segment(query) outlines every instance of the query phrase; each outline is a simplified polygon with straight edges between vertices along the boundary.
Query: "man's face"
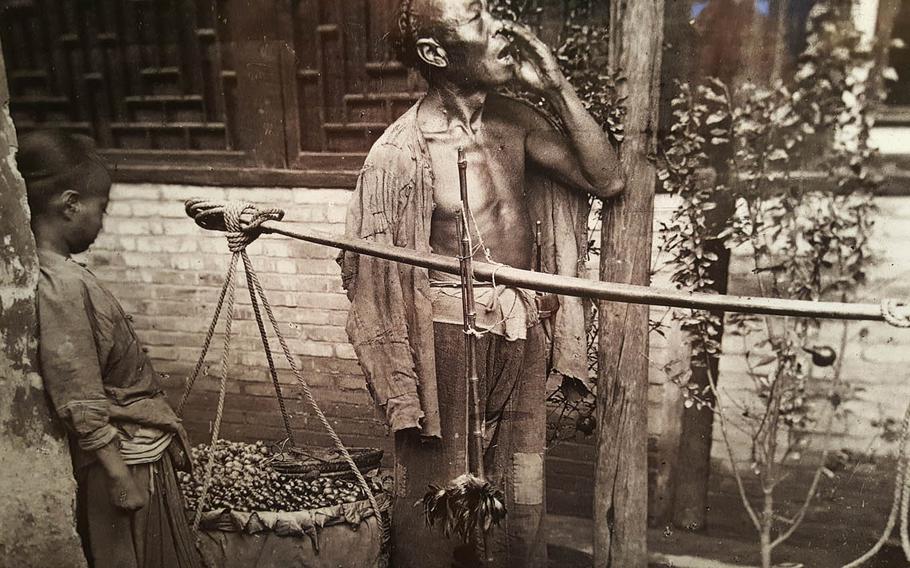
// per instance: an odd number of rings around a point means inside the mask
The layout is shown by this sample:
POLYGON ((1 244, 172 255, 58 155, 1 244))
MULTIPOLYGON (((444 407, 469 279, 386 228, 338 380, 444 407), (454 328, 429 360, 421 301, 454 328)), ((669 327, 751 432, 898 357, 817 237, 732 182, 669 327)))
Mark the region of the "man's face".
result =
POLYGON ((448 63, 445 72, 448 79, 455 83, 489 88, 499 86, 513 79, 515 61, 510 52, 510 42, 503 33, 503 22, 492 15, 488 9, 486 0, 436 0, 431 2, 432 17, 442 23, 447 32, 444 36, 434 38, 446 52, 448 63))

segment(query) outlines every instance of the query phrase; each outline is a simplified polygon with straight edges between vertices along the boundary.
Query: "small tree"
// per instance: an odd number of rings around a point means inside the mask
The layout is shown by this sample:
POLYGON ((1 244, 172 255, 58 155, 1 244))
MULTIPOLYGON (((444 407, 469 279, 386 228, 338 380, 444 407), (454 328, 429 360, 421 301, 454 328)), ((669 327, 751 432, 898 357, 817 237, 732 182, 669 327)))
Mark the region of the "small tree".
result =
MULTIPOLYGON (((721 238, 730 247, 748 250, 753 264, 754 280, 762 295, 805 300, 833 299, 850 302, 863 282, 871 259, 869 238, 874 207, 870 194, 878 182, 868 168, 874 153, 867 143, 872 122, 868 110, 875 97, 866 91, 872 56, 851 24, 848 2, 824 1, 815 5, 809 17, 807 43, 793 76, 768 88, 747 84, 734 88, 716 78, 697 85, 682 84, 672 103, 673 121, 660 177, 668 191, 681 197, 681 204, 663 230, 663 248, 671 255, 674 282, 681 288, 705 292, 711 288, 710 268, 719 258, 704 243, 721 238), (705 222, 720 197, 736 200, 735 214, 721 224, 705 222), (714 183, 709 167, 718 156, 726 156, 727 184, 714 183), (804 173, 808 171, 826 172, 821 181, 804 173)), ((821 324, 811 319, 729 315, 725 323, 729 334, 743 338, 754 400, 742 401, 720 399, 716 373, 709 371, 709 384, 703 388, 684 386, 686 406, 714 412, 744 506, 759 535, 762 567, 770 568, 773 549, 791 536, 801 523, 824 475, 827 449, 823 450, 804 500, 791 518, 783 518, 774 499, 776 487, 788 477, 787 465, 800 461, 809 445, 808 429, 815 424, 829 432, 849 393, 837 354, 845 352, 846 327, 841 331, 839 348, 812 345, 821 324), (732 427, 743 428, 751 441, 749 468, 761 487, 760 503, 750 501, 730 437, 732 427), (736 421, 728 405, 736 404, 736 421)), ((720 353, 719 316, 695 311, 682 322, 692 337, 692 363, 710 368, 709 360, 720 353)))

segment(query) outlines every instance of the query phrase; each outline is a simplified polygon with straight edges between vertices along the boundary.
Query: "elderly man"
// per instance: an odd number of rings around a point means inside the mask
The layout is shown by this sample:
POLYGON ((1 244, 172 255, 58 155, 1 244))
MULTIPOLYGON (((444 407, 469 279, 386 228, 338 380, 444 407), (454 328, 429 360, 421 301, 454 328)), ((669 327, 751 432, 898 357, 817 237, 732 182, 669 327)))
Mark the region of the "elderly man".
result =
MULTIPOLYGON (((362 169, 348 213, 347 235, 449 256, 457 256, 456 217, 461 208, 456 149, 465 148, 471 213, 470 228, 478 259, 530 270, 535 264, 535 226, 540 222, 542 269, 575 276, 582 265, 588 193, 608 199, 623 188, 616 153, 561 72, 550 50, 526 28, 494 18, 483 0, 415 0, 403 2, 399 23, 401 59, 421 72, 429 86, 427 94, 391 126, 373 146, 362 169), (510 83, 545 96, 561 128, 527 105, 495 92, 510 83)), ((394 566, 405 568, 479 564, 473 546, 450 541, 427 528, 421 511, 413 506, 431 483, 442 485, 465 471, 467 446, 462 309, 457 277, 346 252, 342 260, 344 283, 351 301, 347 330, 371 389, 395 436, 396 504, 393 511, 394 566)), ((587 373, 582 308, 578 300, 564 297, 559 311, 538 309, 535 294, 507 287, 477 287, 478 323, 485 331, 478 343, 478 361, 486 423, 484 460, 487 478, 506 492, 508 514, 504 527, 493 531, 485 554, 498 566, 544 567, 547 554, 540 529, 544 505, 545 382, 549 369, 584 379, 587 373), (551 316, 552 337, 545 334, 540 321, 551 316)))

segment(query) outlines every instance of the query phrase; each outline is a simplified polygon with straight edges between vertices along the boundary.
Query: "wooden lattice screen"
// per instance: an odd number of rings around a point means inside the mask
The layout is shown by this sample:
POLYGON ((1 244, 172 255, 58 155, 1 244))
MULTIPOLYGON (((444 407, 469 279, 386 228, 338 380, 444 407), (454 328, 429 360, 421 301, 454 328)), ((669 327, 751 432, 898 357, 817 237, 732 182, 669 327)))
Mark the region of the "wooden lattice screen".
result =
POLYGON ((386 37, 397 0, 58 0, 15 0, 0 3, 0 36, 12 93, 11 110, 19 131, 50 126, 87 134, 96 140, 121 180, 168 181, 226 184, 350 185, 366 151, 384 128, 417 99, 423 87, 420 79, 392 59, 386 37))

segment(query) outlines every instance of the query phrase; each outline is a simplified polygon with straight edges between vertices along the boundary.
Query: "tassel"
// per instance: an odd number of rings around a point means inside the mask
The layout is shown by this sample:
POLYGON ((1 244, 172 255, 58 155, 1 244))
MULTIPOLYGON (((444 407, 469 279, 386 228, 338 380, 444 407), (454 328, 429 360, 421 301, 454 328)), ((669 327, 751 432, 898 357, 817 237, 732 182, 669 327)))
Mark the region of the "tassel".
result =
POLYGON ((448 537, 456 535, 467 543, 471 541, 472 535, 476 535, 478 530, 486 533, 494 526, 498 526, 506 515, 503 492, 486 481, 471 474, 463 474, 443 488, 431 485, 424 498, 416 503, 423 505, 428 526, 441 525, 444 534, 448 537))

